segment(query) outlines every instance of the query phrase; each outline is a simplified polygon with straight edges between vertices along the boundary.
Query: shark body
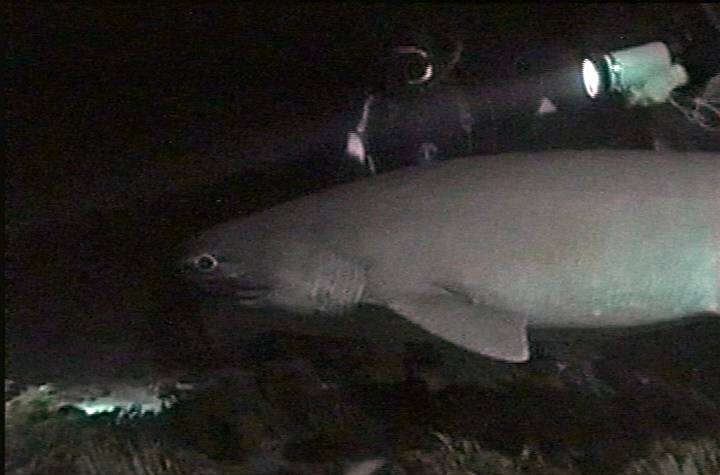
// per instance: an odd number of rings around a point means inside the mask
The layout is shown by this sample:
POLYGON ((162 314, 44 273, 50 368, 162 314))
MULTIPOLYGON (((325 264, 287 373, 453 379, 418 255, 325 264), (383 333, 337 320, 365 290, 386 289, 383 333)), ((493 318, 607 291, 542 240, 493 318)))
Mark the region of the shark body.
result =
POLYGON ((529 358, 527 327, 603 328, 644 325, 707 312, 717 313, 720 306, 720 154, 600 150, 513 154, 455 159, 432 169, 404 169, 332 188, 210 229, 190 241, 182 262, 191 279, 207 290, 232 295, 237 302, 252 307, 276 307, 302 314, 342 315, 364 302, 389 308, 429 332, 470 351, 503 361, 522 362, 529 358))

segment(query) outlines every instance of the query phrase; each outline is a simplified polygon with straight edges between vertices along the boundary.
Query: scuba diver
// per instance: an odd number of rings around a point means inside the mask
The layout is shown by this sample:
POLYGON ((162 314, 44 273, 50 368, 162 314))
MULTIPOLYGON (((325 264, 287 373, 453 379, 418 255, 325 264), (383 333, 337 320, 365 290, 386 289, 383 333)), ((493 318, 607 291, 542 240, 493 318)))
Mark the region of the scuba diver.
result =
POLYGON ((369 175, 408 165, 429 165, 456 155, 472 153, 472 115, 456 81, 456 73, 463 49, 463 42, 461 38, 454 39, 451 51, 437 46, 429 34, 414 34, 409 41, 399 43, 387 54, 383 66, 385 77, 382 85, 366 95, 357 124, 348 133, 345 155, 360 164, 369 175))
POLYGON ((493 53, 493 58, 503 58, 502 64, 484 64, 478 53, 461 34, 433 35, 425 31, 416 31, 396 40, 385 54, 383 84, 367 93, 354 125, 347 133, 344 155, 346 160, 356 164, 361 174, 370 175, 405 166, 428 166, 458 156, 495 154, 513 150, 535 151, 550 148, 584 148, 602 146, 664 150, 720 150, 720 106, 719 102, 720 64, 709 59, 708 51, 720 50, 720 37, 714 23, 710 29, 694 24, 691 35, 685 25, 676 32, 666 28, 655 41, 591 55, 584 59, 569 48, 540 45, 519 55, 493 53), (686 71, 686 60, 694 67, 686 71))

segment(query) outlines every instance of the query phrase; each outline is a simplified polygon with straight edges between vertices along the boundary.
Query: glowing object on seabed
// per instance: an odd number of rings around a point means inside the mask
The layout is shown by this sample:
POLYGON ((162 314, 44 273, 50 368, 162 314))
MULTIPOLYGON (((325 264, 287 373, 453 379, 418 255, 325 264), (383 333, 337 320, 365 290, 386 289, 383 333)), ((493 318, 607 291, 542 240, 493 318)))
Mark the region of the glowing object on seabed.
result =
POLYGON ((86 415, 91 415, 114 412, 118 410, 122 413, 137 413, 141 414, 152 413, 159 413, 170 405, 170 402, 163 401, 140 403, 133 401, 121 401, 115 400, 110 402, 94 401, 83 402, 74 404, 73 406, 83 411, 86 415))

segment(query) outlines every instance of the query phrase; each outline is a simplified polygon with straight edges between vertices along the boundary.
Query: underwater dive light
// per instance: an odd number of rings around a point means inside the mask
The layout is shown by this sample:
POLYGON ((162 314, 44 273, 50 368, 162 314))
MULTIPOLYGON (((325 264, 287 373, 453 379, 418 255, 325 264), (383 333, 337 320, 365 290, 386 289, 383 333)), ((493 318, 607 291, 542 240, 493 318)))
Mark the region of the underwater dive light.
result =
POLYGON ((600 94, 603 83, 600 72, 596 66, 591 60, 586 58, 582 63, 582 74, 583 84, 586 92, 589 97, 594 99, 600 94))
POLYGON ((688 81, 686 70, 681 65, 673 63, 669 47, 664 42, 656 41, 650 43, 598 54, 582 55, 571 49, 543 45, 524 52, 516 61, 516 77, 509 79, 497 80, 469 93, 473 97, 470 102, 478 105, 478 109, 492 110, 493 120, 519 113, 533 113, 540 116, 558 111, 578 110, 597 102, 608 100, 619 100, 627 106, 644 106, 668 101, 672 90, 688 81))
POLYGON ((618 93, 625 97, 630 104, 645 104, 655 102, 663 102, 674 88, 687 83, 687 75, 683 67, 677 64, 673 64, 669 48, 665 43, 658 41, 598 55, 592 55, 582 61, 582 78, 586 94, 593 99, 612 93, 618 93))

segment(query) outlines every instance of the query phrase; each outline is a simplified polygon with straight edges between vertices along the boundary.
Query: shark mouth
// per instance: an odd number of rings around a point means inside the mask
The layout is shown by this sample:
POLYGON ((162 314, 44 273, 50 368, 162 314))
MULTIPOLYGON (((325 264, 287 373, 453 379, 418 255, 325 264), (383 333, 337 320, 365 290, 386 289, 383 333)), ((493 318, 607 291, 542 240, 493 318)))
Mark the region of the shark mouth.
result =
POLYGON ((331 314, 340 314, 348 311, 358 304, 362 297, 366 282, 366 273, 364 267, 353 261, 333 253, 329 253, 321 258, 322 264, 314 280, 311 296, 320 312, 331 314))
POLYGON ((243 301, 248 302, 252 302, 258 300, 265 295, 270 292, 271 288, 267 287, 256 287, 252 288, 244 287, 235 287, 232 293, 237 298, 243 301))
POLYGON ((259 299, 266 295, 272 290, 270 286, 240 284, 236 279, 230 278, 225 278, 221 279, 214 279, 210 281, 199 282, 199 286, 207 293, 232 296, 246 302, 250 303, 259 299))

